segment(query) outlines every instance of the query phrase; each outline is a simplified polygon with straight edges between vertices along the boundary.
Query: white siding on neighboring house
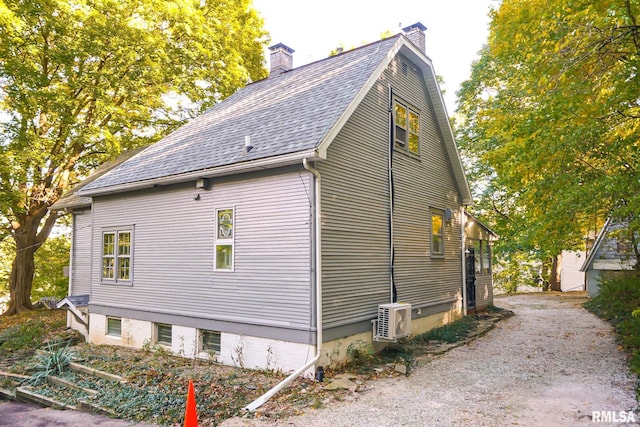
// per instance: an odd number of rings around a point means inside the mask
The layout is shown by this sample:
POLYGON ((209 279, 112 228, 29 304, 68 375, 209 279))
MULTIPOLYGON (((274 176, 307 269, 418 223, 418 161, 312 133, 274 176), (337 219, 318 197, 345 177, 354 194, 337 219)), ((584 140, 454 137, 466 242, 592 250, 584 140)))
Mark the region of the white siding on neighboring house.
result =
POLYGON ((561 289, 563 292, 574 291, 581 291, 585 290, 585 273, 580 271, 580 268, 584 262, 585 258, 585 251, 563 251, 561 255, 561 270, 560 274, 561 278, 561 289))

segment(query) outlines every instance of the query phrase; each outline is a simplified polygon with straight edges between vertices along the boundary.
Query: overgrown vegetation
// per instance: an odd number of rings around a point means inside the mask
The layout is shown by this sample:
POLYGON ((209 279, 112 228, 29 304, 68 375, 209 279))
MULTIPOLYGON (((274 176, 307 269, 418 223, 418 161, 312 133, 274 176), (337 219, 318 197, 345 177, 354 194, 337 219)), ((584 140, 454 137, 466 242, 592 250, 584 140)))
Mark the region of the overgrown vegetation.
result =
MULTIPOLYGON (((68 339, 64 313, 60 310, 46 310, 2 318, 0 325, 0 370, 37 377, 36 391, 69 405, 75 405, 79 398, 116 413, 118 417, 126 420, 164 425, 177 425, 183 422, 188 382, 193 378, 200 426, 217 425, 225 419, 244 414, 244 407, 283 379, 286 375, 274 370, 259 371, 221 365, 210 361, 172 356, 167 351, 156 350, 149 345, 142 349, 80 344, 73 347, 76 361, 86 366, 123 377, 125 382, 103 379, 66 369, 72 355, 65 344, 55 345, 68 339), (70 390, 42 381, 51 373, 85 388, 97 391, 95 395, 76 390, 70 390)), ((398 364, 409 367, 420 357, 440 344, 464 340, 476 331, 483 315, 467 317, 422 335, 391 345, 380 353, 374 353, 369 344, 362 341, 353 342, 346 350, 352 361, 337 368, 327 368, 326 379, 345 372, 356 373, 361 379, 404 374, 393 369, 398 364)), ((252 416, 269 417, 273 420, 290 416, 311 407, 318 408, 331 402, 341 400, 350 392, 346 390, 328 391, 323 384, 307 379, 298 379, 283 392, 276 395, 252 416)), ((0 381, 0 386, 11 389, 21 385, 18 380, 5 380, 0 381)), ((501 313, 510 313, 493 306, 490 311, 501 313)), ((275 357, 272 352, 265 352, 265 358, 275 357)))
POLYGON ((68 369, 72 360, 75 355, 73 351, 69 350, 69 343, 64 344, 48 342, 46 347, 46 351, 36 355, 36 362, 33 369, 35 371, 31 377, 31 384, 41 384, 45 382, 47 377, 51 375, 59 376, 65 373, 68 369))
MULTIPOLYGON (((640 306, 640 277, 629 276, 603 280, 600 287, 600 294, 584 304, 586 308, 598 316, 608 321, 614 326, 619 342, 630 356, 630 366, 633 372, 640 374, 640 316, 634 313, 640 306)), ((636 391, 640 397, 640 383, 636 391)))

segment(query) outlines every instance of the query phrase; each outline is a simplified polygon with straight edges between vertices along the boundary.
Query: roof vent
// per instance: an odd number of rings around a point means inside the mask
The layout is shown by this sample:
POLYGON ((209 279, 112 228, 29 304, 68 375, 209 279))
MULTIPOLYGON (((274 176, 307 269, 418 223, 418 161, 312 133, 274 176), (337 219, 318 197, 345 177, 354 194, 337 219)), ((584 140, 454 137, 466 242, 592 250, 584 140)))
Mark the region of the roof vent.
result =
POLYGON ((271 52, 270 57, 270 75, 278 75, 283 73, 292 69, 293 59, 292 55, 295 51, 291 48, 281 43, 269 47, 271 52))
POLYGON ((251 144, 250 140, 250 136, 246 135, 248 136, 245 136, 245 142, 243 152, 244 154, 248 154, 254 147, 251 144))

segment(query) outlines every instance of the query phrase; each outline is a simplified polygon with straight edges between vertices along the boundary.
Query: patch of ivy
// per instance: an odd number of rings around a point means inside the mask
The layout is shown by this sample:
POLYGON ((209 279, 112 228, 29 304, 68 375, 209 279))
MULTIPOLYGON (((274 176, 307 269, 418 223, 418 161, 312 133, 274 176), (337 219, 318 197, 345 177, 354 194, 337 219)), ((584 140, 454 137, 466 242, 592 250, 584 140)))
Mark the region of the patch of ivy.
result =
MULTIPOLYGON (((585 308, 599 317, 608 321, 613 325, 618 341, 630 356, 630 367, 635 374, 640 374, 640 316, 638 312, 640 305, 640 277, 632 276, 626 277, 620 277, 602 280, 599 294, 584 304, 585 308)), ((640 383, 636 389, 636 394, 640 399, 640 383)))

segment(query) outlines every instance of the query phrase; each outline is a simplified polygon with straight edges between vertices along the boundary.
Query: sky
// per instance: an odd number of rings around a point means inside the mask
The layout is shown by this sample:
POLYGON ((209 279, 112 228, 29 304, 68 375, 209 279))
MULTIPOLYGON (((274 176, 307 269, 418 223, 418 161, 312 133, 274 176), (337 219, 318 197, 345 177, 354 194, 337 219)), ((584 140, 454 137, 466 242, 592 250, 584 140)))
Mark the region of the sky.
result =
POLYGON ((394 34, 401 32, 402 28, 420 21, 425 27, 427 56, 432 60, 436 74, 444 78, 444 96, 449 116, 454 114, 456 102, 455 93, 463 82, 469 78, 472 61, 478 58, 478 53, 487 39, 490 9, 498 7, 499 0, 404 0, 400 1, 360 0, 325 0, 315 1, 293 0, 253 0, 253 5, 264 20, 264 27, 271 35, 271 44, 283 43, 296 51, 293 56, 293 66, 297 67, 329 56, 330 52, 339 46, 344 46, 345 50, 378 40, 381 34, 387 30, 394 34))

